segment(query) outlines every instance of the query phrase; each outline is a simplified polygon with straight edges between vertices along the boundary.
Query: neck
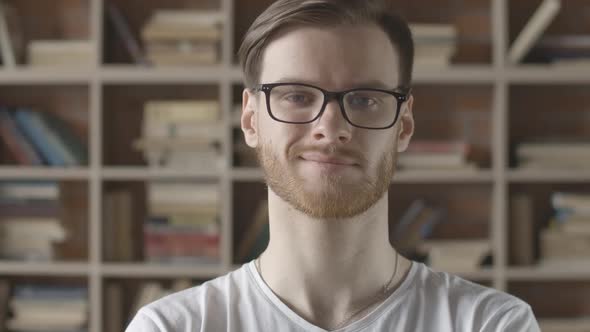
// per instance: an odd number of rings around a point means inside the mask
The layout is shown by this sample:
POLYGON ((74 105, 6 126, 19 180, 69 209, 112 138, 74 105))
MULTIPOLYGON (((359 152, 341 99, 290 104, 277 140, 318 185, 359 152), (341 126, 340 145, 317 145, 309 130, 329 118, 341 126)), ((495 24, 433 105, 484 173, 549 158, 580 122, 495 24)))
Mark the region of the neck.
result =
MULTIPOLYGON (((395 268, 395 252, 389 243, 388 232, 387 193, 368 210, 360 215, 348 219, 330 220, 322 220, 314 219, 294 209, 269 189, 270 243, 261 257, 260 264, 264 280, 278 297, 300 315, 318 326, 332 326, 374 299, 381 298, 383 287, 390 281, 395 268)), ((397 285, 409 262, 401 257, 399 267, 391 285, 397 285)))

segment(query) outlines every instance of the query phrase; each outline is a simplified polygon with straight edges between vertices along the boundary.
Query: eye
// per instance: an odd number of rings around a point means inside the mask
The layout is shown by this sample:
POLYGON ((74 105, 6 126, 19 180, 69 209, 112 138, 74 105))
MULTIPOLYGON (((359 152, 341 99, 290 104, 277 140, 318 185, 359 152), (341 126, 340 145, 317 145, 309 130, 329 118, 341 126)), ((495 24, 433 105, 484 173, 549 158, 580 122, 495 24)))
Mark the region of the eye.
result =
POLYGON ((302 94, 293 93, 284 97, 284 99, 292 103, 294 103, 301 104, 307 102, 309 98, 306 96, 302 94))
POLYGON ((352 106, 364 107, 368 107, 372 106, 376 104, 376 101, 372 98, 364 96, 352 96, 348 99, 348 103, 352 106))

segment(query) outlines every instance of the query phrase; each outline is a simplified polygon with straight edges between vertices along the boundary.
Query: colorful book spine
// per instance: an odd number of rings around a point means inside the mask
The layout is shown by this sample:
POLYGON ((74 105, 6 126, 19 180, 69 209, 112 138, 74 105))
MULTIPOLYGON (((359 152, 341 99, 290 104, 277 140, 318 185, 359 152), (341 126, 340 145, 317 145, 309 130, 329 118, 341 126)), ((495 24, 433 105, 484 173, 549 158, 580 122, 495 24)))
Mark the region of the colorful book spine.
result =
POLYGON ((3 140, 9 151, 14 157, 17 162, 24 165, 42 165, 43 161, 32 145, 19 130, 9 111, 0 108, 0 138, 3 140))
POLYGON ((49 165, 56 166, 66 166, 66 161, 60 150, 48 140, 47 128, 34 116, 34 112, 28 110, 20 109, 15 112, 15 118, 17 126, 24 134, 36 147, 43 158, 47 161, 49 165))

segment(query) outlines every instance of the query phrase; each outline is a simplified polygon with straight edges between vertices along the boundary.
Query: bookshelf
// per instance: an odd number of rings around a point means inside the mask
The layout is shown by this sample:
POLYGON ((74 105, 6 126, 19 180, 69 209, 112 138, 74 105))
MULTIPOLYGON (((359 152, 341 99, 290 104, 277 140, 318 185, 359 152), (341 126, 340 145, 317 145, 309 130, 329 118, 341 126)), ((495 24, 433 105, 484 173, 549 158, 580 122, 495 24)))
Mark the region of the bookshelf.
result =
MULTIPOLYGON (((60 0, 45 4, 34 0, 7 1, 20 10, 27 40, 41 38, 59 39, 82 38, 90 40, 98 55, 93 66, 77 68, 0 67, 0 99, 4 103, 31 105, 57 112, 73 111, 89 124, 83 130, 90 159, 87 165, 65 168, 0 165, 0 182, 18 180, 56 180, 80 189, 87 208, 79 220, 86 232, 84 258, 43 263, 0 261, 0 277, 9 280, 31 279, 82 284, 88 287, 90 313, 89 332, 103 332, 105 321, 105 289, 112 281, 127 284, 148 280, 164 281, 186 276, 196 282, 219 276, 240 266, 234 259, 236 242, 264 193, 261 171, 253 167, 240 167, 232 151, 238 135, 231 116, 241 92, 241 73, 236 63, 235 52, 246 29, 256 16, 272 0, 205 0, 144 1, 138 6, 129 1, 115 0, 136 36, 151 11, 164 5, 168 8, 193 8, 220 11, 224 19, 219 63, 211 66, 179 67, 144 67, 134 65, 113 33, 105 16, 105 0, 60 0), (148 180, 175 180, 219 184, 224 198, 221 208, 221 257, 219 264, 200 266, 163 266, 138 262, 110 262, 103 258, 104 196, 112 188, 140 188, 148 180), (138 135, 142 102, 152 98, 213 98, 219 100, 225 127, 220 151, 227 161, 218 170, 154 170, 147 167, 140 154, 129 146, 138 135)), ((417 68, 414 75, 415 97, 416 137, 427 139, 467 139, 475 146, 473 158, 480 168, 469 172, 413 170, 399 171, 393 180, 391 195, 391 219, 397 218, 414 196, 426 196, 449 205, 451 220, 466 221, 446 226, 438 236, 484 237, 491 240, 495 264, 478 271, 458 274, 464 277, 530 300, 543 326, 557 330, 586 326, 590 312, 590 303, 575 292, 587 289, 590 282, 590 267, 578 265, 568 265, 558 268, 512 266, 508 262, 509 199, 516 192, 531 193, 536 199, 535 207, 547 210, 549 193, 555 188, 589 190, 590 172, 586 170, 530 170, 515 168, 511 150, 516 140, 540 134, 548 127, 556 136, 573 130, 580 137, 588 138, 590 76, 580 70, 558 68, 532 63, 515 66, 507 63, 507 49, 540 1, 476 0, 447 0, 440 10, 425 9, 426 3, 400 2, 400 13, 411 20, 455 24, 459 30, 458 52, 449 68, 417 68), (535 296, 549 287, 554 295, 564 288, 575 308, 554 309, 535 296), (545 117, 571 105, 570 117, 556 124, 545 117), (539 125, 531 123, 530 118, 541 121, 539 125)), ((563 1, 563 9, 548 32, 590 33, 569 22, 587 7, 583 0, 563 1)), ((540 216, 546 220, 551 213, 545 210, 540 216)))

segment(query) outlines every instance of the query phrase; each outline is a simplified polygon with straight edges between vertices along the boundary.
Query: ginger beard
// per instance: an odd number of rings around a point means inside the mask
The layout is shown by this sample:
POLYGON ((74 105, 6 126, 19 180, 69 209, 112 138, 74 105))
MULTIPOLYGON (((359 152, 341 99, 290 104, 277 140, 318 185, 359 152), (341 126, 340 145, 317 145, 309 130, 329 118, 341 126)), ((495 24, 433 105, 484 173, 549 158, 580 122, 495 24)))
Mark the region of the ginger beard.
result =
POLYGON ((272 148, 272 144, 262 142, 256 148, 257 157, 263 171, 267 185, 282 199, 297 210, 313 218, 320 219, 337 219, 353 217, 366 211, 372 206, 387 192, 395 171, 395 163, 397 155, 394 145, 379 160, 376 173, 372 176, 365 173, 362 177, 353 182, 349 181, 341 175, 331 174, 321 178, 319 183, 313 184, 319 186, 319 190, 313 191, 305 189, 305 181, 295 170, 293 165, 298 157, 296 153, 290 153, 287 165, 282 165, 281 160, 272 148))

